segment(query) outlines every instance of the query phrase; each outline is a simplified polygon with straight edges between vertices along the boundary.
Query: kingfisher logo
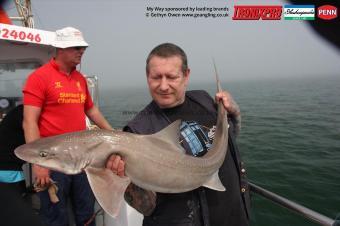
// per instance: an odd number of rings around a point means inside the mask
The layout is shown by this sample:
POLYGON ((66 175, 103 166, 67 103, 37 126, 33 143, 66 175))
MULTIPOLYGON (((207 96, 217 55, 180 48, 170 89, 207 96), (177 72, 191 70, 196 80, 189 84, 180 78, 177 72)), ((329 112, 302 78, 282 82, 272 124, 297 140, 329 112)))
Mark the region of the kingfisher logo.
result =
POLYGON ((337 8, 335 6, 329 5, 324 5, 319 7, 318 6, 317 12, 317 16, 322 19, 327 20, 331 20, 337 18, 337 8))
POLYGON ((314 5, 285 5, 284 8, 284 19, 287 20, 314 20, 315 18, 315 9, 314 5))
POLYGON ((237 6, 234 6, 234 14, 232 18, 234 20, 261 20, 259 19, 266 20, 281 20, 282 10, 282 6, 274 5, 261 6, 251 5, 241 5, 237 6))

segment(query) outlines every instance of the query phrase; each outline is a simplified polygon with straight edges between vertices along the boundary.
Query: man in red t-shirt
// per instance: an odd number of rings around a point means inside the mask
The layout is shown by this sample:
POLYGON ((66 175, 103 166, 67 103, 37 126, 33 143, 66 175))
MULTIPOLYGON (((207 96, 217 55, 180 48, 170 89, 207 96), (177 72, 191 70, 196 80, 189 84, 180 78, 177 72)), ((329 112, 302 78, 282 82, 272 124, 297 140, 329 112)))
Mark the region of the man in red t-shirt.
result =
MULTIPOLYGON (((112 129, 99 110, 93 103, 87 87, 86 79, 80 72, 76 70, 76 66, 79 64, 88 44, 84 40, 81 32, 74 28, 69 27, 56 31, 56 39, 52 46, 56 47, 56 54, 54 58, 31 74, 28 79, 23 90, 24 98, 24 116, 23 125, 26 143, 34 141, 41 137, 45 137, 57 135, 69 132, 81 131, 86 129, 86 116, 96 124, 99 128, 106 129, 112 129)), ((94 202, 94 197, 87 180, 85 173, 74 175, 67 175, 44 168, 37 165, 33 165, 33 171, 38 185, 45 186, 50 184, 51 180, 56 181, 59 189, 57 195, 60 201, 57 203, 52 203, 49 198, 47 191, 39 192, 41 203, 41 212, 45 222, 48 225, 68 225, 67 208, 67 199, 70 195, 77 225, 83 225, 90 219, 93 214, 94 202)))

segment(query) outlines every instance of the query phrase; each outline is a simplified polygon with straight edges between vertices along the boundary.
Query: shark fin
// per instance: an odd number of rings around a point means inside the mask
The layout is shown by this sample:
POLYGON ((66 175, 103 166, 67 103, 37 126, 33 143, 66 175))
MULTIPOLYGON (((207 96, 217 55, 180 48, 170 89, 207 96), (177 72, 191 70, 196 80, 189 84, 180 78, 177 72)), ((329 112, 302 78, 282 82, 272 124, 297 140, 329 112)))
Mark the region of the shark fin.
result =
POLYGON ((127 187, 130 183, 130 179, 127 177, 120 177, 118 176, 108 169, 100 169, 91 167, 87 167, 85 170, 89 183, 94 194, 98 202, 103 209, 107 213, 111 216, 114 217, 118 216, 121 205, 124 198, 124 194, 127 187))
POLYGON ((180 130, 181 120, 177 120, 172 123, 163 129, 156 133, 155 134, 147 135, 148 136, 152 137, 154 143, 158 142, 160 146, 166 147, 170 147, 168 146, 173 144, 174 148, 166 148, 164 149, 170 150, 174 150, 179 152, 185 154, 185 151, 179 142, 180 130))
POLYGON ((208 181, 203 184, 202 186, 209 188, 213 190, 221 191, 225 191, 226 190, 224 186, 220 180, 218 174, 218 170, 217 170, 208 181))
POLYGON ((181 122, 181 120, 177 120, 175 121, 163 129, 156 133, 151 136, 155 136, 160 137, 164 139, 174 140, 178 141, 179 139, 179 134, 181 122))

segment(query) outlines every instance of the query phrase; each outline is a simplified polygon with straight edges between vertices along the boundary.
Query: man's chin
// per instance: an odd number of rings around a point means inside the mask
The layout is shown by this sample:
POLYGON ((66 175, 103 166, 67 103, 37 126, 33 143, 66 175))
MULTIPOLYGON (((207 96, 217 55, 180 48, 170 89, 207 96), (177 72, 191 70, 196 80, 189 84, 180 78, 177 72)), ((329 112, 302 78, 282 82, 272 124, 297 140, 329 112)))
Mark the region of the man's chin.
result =
POLYGON ((171 101, 166 101, 162 100, 164 101, 155 101, 158 106, 162 109, 170 108, 180 105, 180 103, 178 102, 174 102, 173 100, 171 101))
POLYGON ((167 100, 169 101, 162 99, 161 101, 157 100, 156 102, 159 107, 162 108, 170 108, 174 106, 172 105, 176 105, 172 102, 174 101, 167 100))

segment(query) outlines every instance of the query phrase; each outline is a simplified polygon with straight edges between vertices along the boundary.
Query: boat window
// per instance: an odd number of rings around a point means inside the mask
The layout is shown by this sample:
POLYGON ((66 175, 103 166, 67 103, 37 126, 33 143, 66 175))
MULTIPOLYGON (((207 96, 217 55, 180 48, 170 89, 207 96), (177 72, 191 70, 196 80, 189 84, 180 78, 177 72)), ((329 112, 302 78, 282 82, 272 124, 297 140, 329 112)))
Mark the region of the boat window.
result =
POLYGON ((22 95, 21 90, 26 78, 34 69, 35 69, 42 65, 38 62, 0 62, 0 97, 21 97, 22 95))

